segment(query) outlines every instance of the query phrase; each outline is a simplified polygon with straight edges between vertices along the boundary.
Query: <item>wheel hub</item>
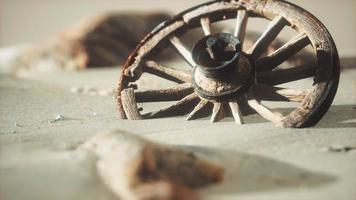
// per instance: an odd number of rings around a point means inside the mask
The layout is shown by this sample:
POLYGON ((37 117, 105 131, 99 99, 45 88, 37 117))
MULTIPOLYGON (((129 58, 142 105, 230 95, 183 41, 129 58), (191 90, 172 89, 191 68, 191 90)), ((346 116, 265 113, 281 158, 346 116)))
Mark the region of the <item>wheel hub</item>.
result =
POLYGON ((193 60, 198 64, 193 73, 193 84, 196 91, 203 98, 215 100, 224 100, 232 98, 235 98, 246 91, 252 83, 254 78, 254 68, 252 63, 247 56, 241 49, 241 43, 237 38, 227 33, 218 33, 218 34, 206 36, 200 40, 194 45, 192 54, 193 60))

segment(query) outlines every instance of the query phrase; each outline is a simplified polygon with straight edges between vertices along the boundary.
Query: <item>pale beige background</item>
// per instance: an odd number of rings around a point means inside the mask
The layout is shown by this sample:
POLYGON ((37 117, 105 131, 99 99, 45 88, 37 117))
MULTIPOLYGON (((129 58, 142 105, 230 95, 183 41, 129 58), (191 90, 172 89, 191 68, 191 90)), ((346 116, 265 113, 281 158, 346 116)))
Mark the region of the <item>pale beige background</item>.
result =
MULTIPOLYGON (((104 11, 146 11, 165 10, 173 13, 177 13, 192 6, 207 1, 205 0, 196 0, 192 1, 184 0, 92 0, 0 0, 0 47, 20 44, 40 40, 58 32, 74 22, 86 16, 95 15, 104 11)), ((315 15, 327 26, 334 38, 338 47, 339 51, 342 56, 356 56, 356 0, 292 0, 290 1, 305 8, 315 15)))

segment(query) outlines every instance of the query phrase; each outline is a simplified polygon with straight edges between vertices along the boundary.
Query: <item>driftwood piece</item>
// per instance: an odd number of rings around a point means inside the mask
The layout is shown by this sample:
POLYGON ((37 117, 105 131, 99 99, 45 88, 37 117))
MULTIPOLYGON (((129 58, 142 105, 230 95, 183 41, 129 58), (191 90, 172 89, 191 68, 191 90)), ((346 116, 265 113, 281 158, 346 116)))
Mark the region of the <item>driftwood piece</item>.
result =
POLYGON ((97 171, 104 184, 116 195, 121 199, 130 200, 174 200, 195 200, 199 199, 197 190, 218 182, 222 181, 223 177, 223 169, 220 167, 207 161, 200 159, 192 153, 184 151, 178 148, 155 143, 132 134, 125 133, 118 131, 112 131, 98 134, 81 145, 77 150, 78 153, 92 159, 96 162, 97 171))
POLYGON ((163 13, 143 14, 107 13, 99 16, 91 17, 85 19, 45 41, 34 44, 25 51, 13 61, 12 72, 16 74, 22 71, 31 70, 47 71, 50 70, 76 70, 91 67, 116 66, 122 64, 129 54, 136 46, 143 37, 157 25, 163 21, 169 18, 168 14, 163 13))

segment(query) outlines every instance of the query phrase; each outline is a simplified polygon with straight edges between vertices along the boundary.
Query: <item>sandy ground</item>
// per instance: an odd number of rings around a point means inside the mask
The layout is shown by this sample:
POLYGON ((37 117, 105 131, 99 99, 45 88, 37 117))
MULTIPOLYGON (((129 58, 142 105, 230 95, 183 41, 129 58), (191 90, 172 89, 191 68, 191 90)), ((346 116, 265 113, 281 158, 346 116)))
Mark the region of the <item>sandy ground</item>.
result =
POLYGON ((221 164, 226 169, 225 182, 202 191, 204 199, 237 199, 241 200, 254 199, 296 199, 349 200, 356 199, 356 150, 344 151, 346 147, 356 147, 356 70, 349 70, 342 73, 340 86, 334 104, 320 123, 315 128, 301 129, 285 129, 277 128, 257 116, 248 117, 245 125, 239 126, 230 118, 218 123, 211 123, 206 118, 188 122, 181 117, 139 121, 118 120, 114 99, 110 96, 94 96, 69 92, 72 87, 90 85, 99 89, 112 89, 116 85, 119 69, 93 69, 77 73, 34 74, 30 77, 21 79, 3 75, 0 76, 0 199, 6 200, 15 199, 37 200, 42 199, 116 199, 103 185, 95 172, 94 163, 77 156, 74 150, 78 145, 100 131, 114 129, 139 134, 157 141, 174 144, 205 158, 221 164), (62 115, 65 119, 53 122, 57 115, 62 115))

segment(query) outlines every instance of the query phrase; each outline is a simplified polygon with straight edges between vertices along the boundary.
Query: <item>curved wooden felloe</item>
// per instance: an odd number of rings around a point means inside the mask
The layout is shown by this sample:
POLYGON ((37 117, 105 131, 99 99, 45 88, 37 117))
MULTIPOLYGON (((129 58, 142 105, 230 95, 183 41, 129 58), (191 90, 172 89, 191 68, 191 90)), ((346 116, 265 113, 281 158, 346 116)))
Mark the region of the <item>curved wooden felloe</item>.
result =
POLYGON ((230 110, 237 124, 244 124, 243 115, 249 114, 251 110, 277 125, 283 127, 306 127, 315 125, 323 116, 331 105, 337 89, 339 78, 339 60, 336 47, 328 31, 316 17, 301 8, 285 1, 277 0, 266 1, 256 0, 231 0, 229 1, 213 1, 190 9, 176 16, 171 20, 161 24, 143 39, 127 60, 122 71, 118 88, 118 108, 121 118, 140 119, 188 114, 187 121, 196 118, 197 113, 211 105, 212 109, 211 122, 220 121, 230 110), (248 22, 250 17, 261 17, 267 19, 271 22, 255 43, 246 53, 255 66, 255 81, 245 94, 226 100, 212 101, 199 96, 192 85, 192 73, 197 65, 192 58, 191 50, 187 48, 179 37, 192 28, 201 27, 205 36, 212 34, 212 23, 228 19, 236 18, 235 26, 231 34, 240 39, 242 45, 245 37, 248 22), (142 73, 149 73, 177 83, 177 86, 164 89, 132 92, 130 83, 140 79, 142 73), (161 65, 157 60, 145 60, 149 56, 157 54, 164 48, 173 48, 187 63, 187 70, 178 70, 161 65), (278 66, 309 45, 311 45, 315 52, 317 62, 280 70, 278 66), (271 42, 276 39, 282 30, 287 27, 293 28, 299 33, 270 55, 263 56, 271 42), (282 101, 299 103, 300 105, 290 113, 284 116, 272 110, 260 101, 282 101), (137 107, 136 102, 146 102, 148 101, 178 101, 169 106, 158 111, 142 114, 137 107), (281 84, 303 79, 313 77, 314 83, 310 88, 301 90, 274 86, 281 84), (127 102, 129 98, 134 98, 131 102, 127 102))

